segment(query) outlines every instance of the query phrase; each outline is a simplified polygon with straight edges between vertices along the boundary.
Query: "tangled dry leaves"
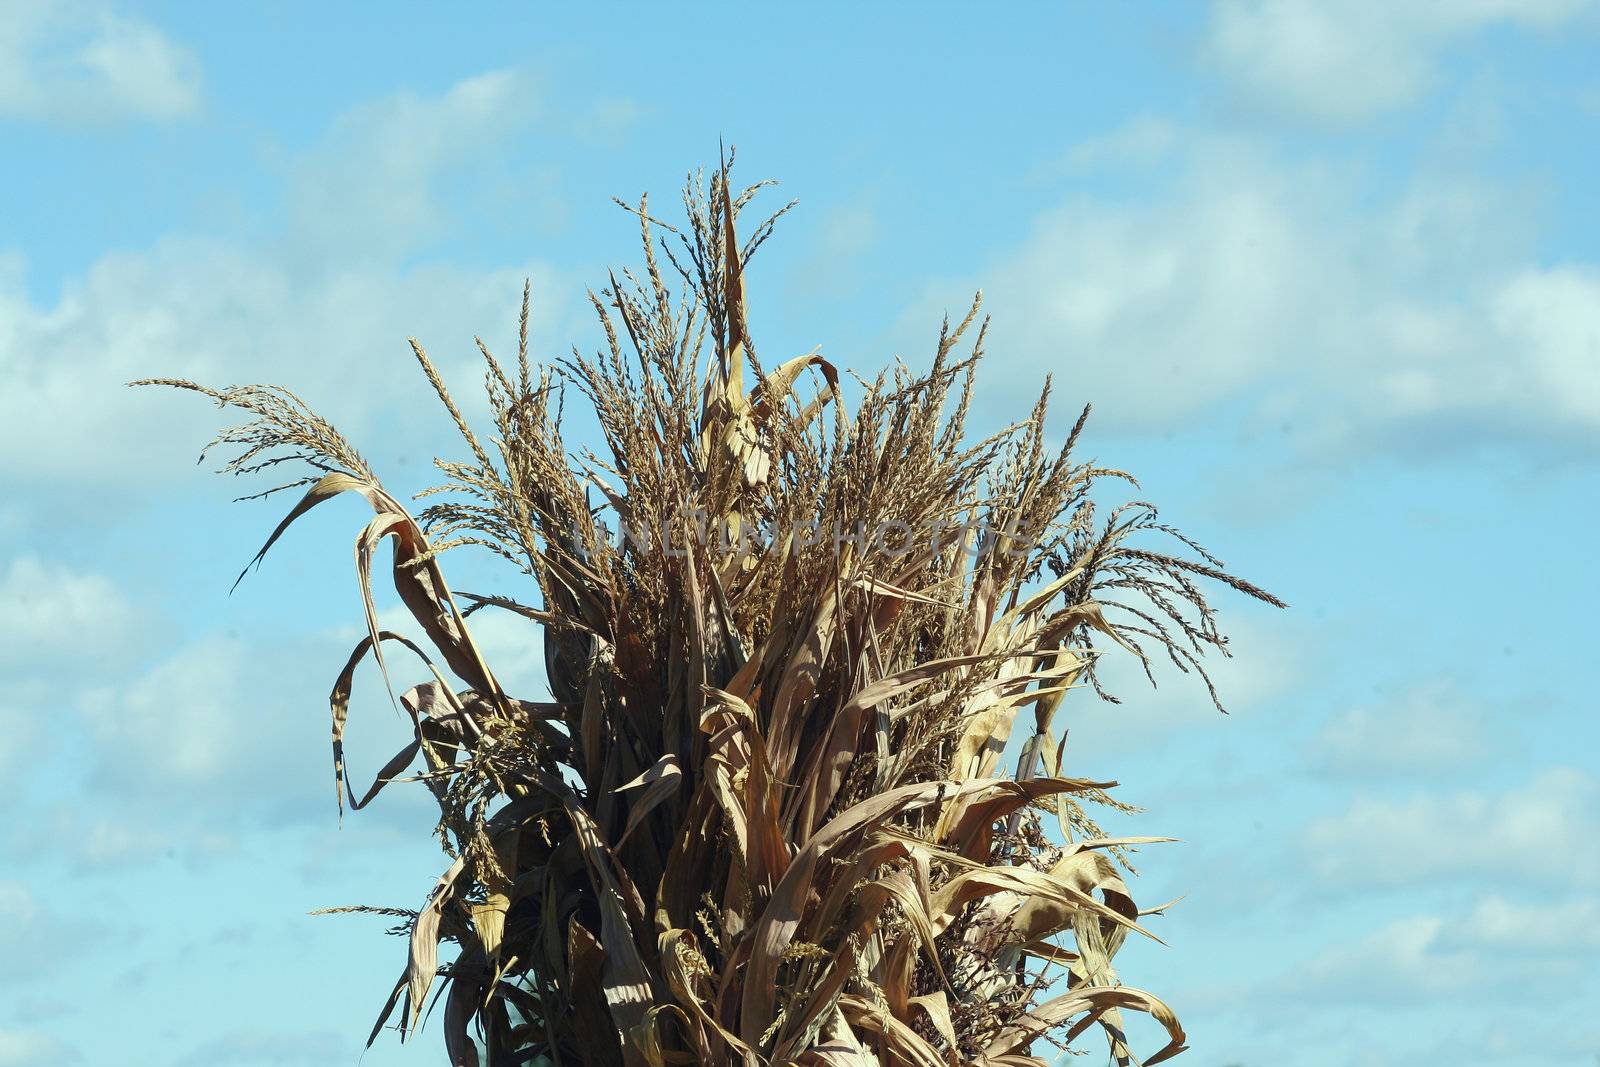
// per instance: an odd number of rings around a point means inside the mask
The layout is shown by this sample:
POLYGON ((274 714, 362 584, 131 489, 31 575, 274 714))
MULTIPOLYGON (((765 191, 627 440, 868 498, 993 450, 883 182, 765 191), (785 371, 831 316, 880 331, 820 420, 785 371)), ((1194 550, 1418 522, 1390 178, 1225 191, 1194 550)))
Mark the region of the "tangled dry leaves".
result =
POLYGON ((744 271, 777 215, 740 246, 735 223, 760 186, 734 192, 724 167, 687 183, 685 228, 666 226, 638 204, 645 263, 591 296, 608 343, 602 352, 537 369, 528 352, 526 291, 515 365, 483 352, 494 432, 483 438, 467 423, 422 347, 415 354, 464 439, 469 459, 437 463, 446 480, 415 519, 344 439, 285 389, 154 382, 197 391, 253 417, 217 439, 239 450, 224 469, 244 474, 291 461, 311 465, 310 488, 261 549, 317 503, 349 491, 365 497, 375 514, 355 542, 368 629, 332 688, 333 754, 339 801, 358 809, 396 780, 421 781, 437 798, 447 866, 419 913, 403 913, 409 956, 372 1036, 395 1015, 402 1034, 418 1028, 437 987, 451 1064, 524 1064, 1025 1065, 1097 1028, 1119 1063, 1138 1063, 1123 1031, 1124 1012, 1148 1013, 1168 1035, 1147 1065, 1182 1052, 1185 1033, 1166 1003, 1120 981, 1112 961, 1126 936, 1149 936, 1117 862, 1124 848, 1160 838, 1106 838, 1089 813, 1115 783, 1064 776, 1054 716, 1070 689, 1095 688, 1099 654, 1160 655, 1202 675, 1200 655, 1227 649, 1198 583, 1212 581, 1275 604, 1136 503, 1098 515, 1089 490, 1102 479, 1128 476, 1073 459, 1082 416, 1060 449, 1046 449, 1046 392, 1023 422, 976 442, 965 431, 985 331, 977 307, 941 332, 930 370, 918 377, 901 366, 858 385, 852 411, 837 369, 815 352, 769 368, 757 359, 745 315, 744 271), (342 741, 355 670, 370 654, 390 678, 385 646, 419 660, 422 680, 398 696, 415 736, 358 796, 347 783, 342 741), (471 633, 478 610, 515 612, 543 644, 550 700, 526 700, 505 691, 471 633), (529 577, 537 599, 452 591, 440 554, 464 544, 488 547, 529 577), (380 629, 370 586, 378 548, 393 542, 392 582, 427 644, 380 629), (573 391, 594 407, 604 450, 571 454, 562 438, 561 398, 573 391), (1010 774, 1000 761, 1014 730, 1027 739, 1010 774))

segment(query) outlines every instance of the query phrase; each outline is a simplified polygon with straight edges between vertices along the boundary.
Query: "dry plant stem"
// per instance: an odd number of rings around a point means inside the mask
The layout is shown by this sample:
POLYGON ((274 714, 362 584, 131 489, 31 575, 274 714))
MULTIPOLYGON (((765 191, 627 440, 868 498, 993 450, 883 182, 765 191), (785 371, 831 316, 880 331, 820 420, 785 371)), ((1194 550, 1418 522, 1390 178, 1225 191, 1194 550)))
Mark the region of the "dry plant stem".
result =
POLYGON ((334 684, 331 701, 337 798, 359 809, 394 781, 420 781, 439 802, 438 836, 452 862, 416 910, 360 909, 403 918, 408 958, 372 1036, 395 1016, 403 1035, 419 1026, 436 987, 452 1065, 856 1065, 1045 1064, 1033 1047, 1099 1030, 1117 1062, 1132 1063, 1122 1013, 1148 1013, 1168 1035, 1147 1065, 1182 1052, 1185 1033, 1161 999, 1122 983, 1111 961, 1126 936, 1148 934, 1115 858, 1151 838, 1106 838, 1088 812, 1116 783, 1066 776, 1053 723, 1069 690, 1092 700, 1102 653, 1166 658, 1204 677, 1203 654, 1228 650, 1201 585, 1212 582, 1277 605, 1137 503, 1099 514, 1090 491, 1125 474, 1074 458, 1087 408, 1061 447, 1050 449, 1045 424, 1049 388, 1022 422, 975 442, 965 425, 986 335, 978 304, 942 330, 925 373, 897 365, 847 392, 833 364, 815 352, 770 365, 757 359, 746 311, 746 270, 777 215, 735 237, 758 186, 734 191, 724 166, 688 179, 683 227, 668 227, 637 204, 644 263, 591 295, 606 345, 538 368, 530 352, 525 288, 515 364, 503 365, 480 340, 492 424, 479 436, 420 343, 413 352, 465 442, 468 459, 437 462, 444 479, 415 518, 340 435, 287 390, 263 385, 221 390, 165 379, 251 416, 214 442, 238 450, 223 469, 244 475, 289 462, 308 467, 307 490, 255 559, 310 507, 346 491, 365 497, 375 514, 356 539, 367 632, 334 684), (420 681, 396 695, 414 735, 359 796, 349 792, 342 743, 357 667, 370 653, 388 682, 397 645, 420 661, 420 681), (542 645, 551 700, 523 700, 503 690, 470 629, 477 610, 510 611, 542 645), (523 575, 522 587, 482 595, 452 592, 440 559, 465 544, 489 549, 523 575), (420 639, 380 630, 371 583, 383 542, 393 549, 390 577, 420 639), (562 438, 562 400, 571 393, 593 408, 604 445, 574 456, 562 438), (1014 779, 1002 775, 1000 757, 1016 728, 1030 737, 1014 779))

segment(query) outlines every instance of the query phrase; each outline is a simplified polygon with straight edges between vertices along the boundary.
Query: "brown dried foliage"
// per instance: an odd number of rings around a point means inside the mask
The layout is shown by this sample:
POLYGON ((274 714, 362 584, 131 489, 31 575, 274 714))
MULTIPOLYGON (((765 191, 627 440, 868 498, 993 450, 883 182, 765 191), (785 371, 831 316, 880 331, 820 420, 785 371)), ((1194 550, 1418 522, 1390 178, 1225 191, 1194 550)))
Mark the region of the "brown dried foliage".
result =
POLYGON ((983 441, 968 441, 966 423, 985 332, 977 307, 941 331, 930 369, 918 377, 901 366, 861 384, 851 412, 834 366, 814 352, 769 369, 754 356, 743 294, 746 263, 772 229, 768 218, 739 246, 734 224, 759 187, 732 191, 725 166, 686 185, 687 227, 667 227, 638 204, 645 264, 590 295, 608 341, 600 353, 537 369, 528 354, 526 290, 516 363, 506 366, 483 348, 494 433, 484 439, 466 422, 422 347, 414 352, 465 441, 469 459, 437 464, 447 479, 415 519, 344 439, 288 391, 259 385, 218 390, 166 379, 254 416, 217 439, 241 450, 224 469, 241 474, 293 461, 311 465, 310 487, 256 559, 307 509, 344 491, 363 495, 376 514, 356 540, 368 630, 332 689, 334 766, 341 808, 347 795, 342 738, 356 665, 398 642, 423 661, 425 678, 398 697, 415 733, 352 808, 414 769, 440 803, 439 836, 452 861, 418 911, 371 909, 403 918, 409 958, 372 1035, 398 1010, 402 1034, 415 1030, 437 985, 450 1063, 845 1065, 1044 1064, 1034 1048, 1099 1029, 1119 1063, 1136 1063, 1122 1028, 1124 1011, 1149 1013, 1169 1037, 1144 1063, 1181 1052, 1185 1034, 1166 1003, 1120 982, 1111 960, 1126 936, 1147 934, 1116 862, 1123 848, 1159 838, 1107 839, 1085 809, 1115 784, 1063 776, 1053 717, 1069 689, 1094 686, 1101 649, 1164 654, 1186 671, 1226 645, 1198 585, 1209 580, 1277 604, 1134 503, 1098 516, 1089 491, 1102 478, 1128 476, 1073 459, 1083 417, 1058 450, 1046 448, 1046 391, 1025 420, 983 441), (479 609, 517 612, 543 644, 551 700, 527 701, 504 691, 472 635, 469 617, 479 609), (538 603, 450 591, 439 554, 465 543, 488 547, 533 579, 538 603), (373 558, 384 540, 393 541, 392 581, 431 649, 379 628, 371 588, 373 558), (559 399, 568 387, 593 405, 605 454, 568 454, 559 399), (1024 755, 1009 775, 1000 758, 1023 712, 1024 755), (1176 539, 1177 555, 1148 546, 1176 539))

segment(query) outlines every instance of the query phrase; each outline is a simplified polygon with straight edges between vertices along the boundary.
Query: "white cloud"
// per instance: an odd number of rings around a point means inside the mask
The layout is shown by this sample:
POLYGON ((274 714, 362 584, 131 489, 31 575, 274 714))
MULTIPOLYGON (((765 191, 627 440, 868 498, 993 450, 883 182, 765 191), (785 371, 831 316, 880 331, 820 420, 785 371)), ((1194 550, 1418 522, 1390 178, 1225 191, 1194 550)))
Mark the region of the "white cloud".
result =
POLYGON ((1178 131, 1170 121, 1155 115, 1142 115, 1106 135, 1080 141, 1071 147, 1065 155, 1066 169, 1072 173, 1114 166, 1142 166, 1155 163, 1166 157, 1179 143, 1178 131))
POLYGON ((1594 9, 1591 0, 1483 0, 1463 2, 1360 0, 1332 4, 1309 0, 1222 0, 1214 4, 1201 50, 1203 58, 1254 103, 1265 109, 1334 124, 1359 122, 1415 101, 1437 79, 1440 54, 1456 41, 1497 24, 1546 31, 1594 9))
POLYGON ((86 573, 31 555, 15 557, 0 575, 0 664, 15 681, 25 668, 29 676, 54 666, 130 658, 140 632, 148 629, 148 620, 143 619, 112 581, 100 574, 86 573))
POLYGON ((21 931, 24 927, 31 926, 37 919, 39 912, 37 901, 29 888, 21 882, 12 880, 0 881, 0 929, 10 934, 21 931))
POLYGON ((1418 793, 1398 799, 1367 795, 1356 797, 1344 812, 1312 821, 1305 834, 1305 852, 1315 873, 1325 881, 1353 891, 1372 886, 1418 885, 1442 877, 1482 877, 1502 884, 1600 886, 1600 856, 1591 845, 1600 830, 1600 781, 1571 767, 1546 770, 1520 788, 1499 792, 1482 790, 1418 793))
MULTIPOLYGON (((53 856, 79 872, 121 868, 167 854, 206 861, 235 849, 242 811, 258 824, 329 820, 334 814, 327 692, 361 630, 346 626, 298 639, 269 636, 249 641, 214 631, 150 656, 149 627, 107 580, 25 556, 0 575, 0 631, 8 684, 0 696, 1 782, 28 797, 26 776, 11 771, 42 766, 78 787, 78 798, 49 803, 34 799, 33 815, 0 834, 0 854, 53 856), (74 754, 70 765, 41 758, 52 746, 74 754)), ((382 764, 410 739, 410 725, 391 707, 371 659, 359 670, 346 740, 349 771, 362 791, 382 764)), ((536 627, 507 612, 476 614, 473 628, 502 681, 533 700, 543 696, 543 649, 536 627)), ((420 785, 389 790, 378 818, 412 819, 432 805, 420 785)), ((398 690, 429 678, 409 654, 391 655, 390 669, 398 690)), ((386 628, 415 631, 403 609, 390 606, 381 615, 386 628)), ((0 883, 0 920, 27 900, 0 883)), ((349 617, 360 619, 359 601, 351 595, 349 617)))
POLYGON ((815 222, 808 237, 810 249, 790 270, 790 292, 809 298, 827 300, 858 291, 865 282, 865 267, 868 257, 880 242, 882 237, 879 214, 870 197, 861 196, 824 212, 815 222))
MULTIPOLYGON (((1303 673, 1305 638, 1292 626, 1255 619, 1235 619, 1227 624, 1231 657, 1209 656, 1205 666, 1230 717, 1219 715, 1200 677, 1180 673, 1156 650, 1152 650, 1152 671, 1158 684, 1153 688, 1135 657, 1111 646, 1100 664, 1103 685, 1122 703, 1103 701, 1086 688, 1069 695, 1056 728, 1071 727, 1066 752, 1077 769, 1107 765, 1102 761, 1189 736, 1191 730, 1225 730, 1240 719, 1268 710, 1303 673)), ((1025 711, 1019 723, 1032 721, 1025 711)), ((1012 738, 1020 743, 1020 729, 1012 738)))
MULTIPOLYGON (((488 608, 475 613, 470 620, 471 633, 497 677, 506 690, 519 698, 536 700, 549 699, 545 681, 545 666, 543 630, 533 622, 511 612, 488 608)), ((413 632, 416 626, 408 614, 400 632, 413 632)))
POLYGON ((1446 682, 1431 682, 1410 687, 1378 705, 1352 707, 1330 719, 1309 747, 1308 758, 1314 765, 1342 775, 1426 776, 1474 764, 1489 752, 1480 710, 1446 682))
POLYGON ((1023 243, 965 282, 935 286, 914 320, 964 303, 961 294, 981 286, 996 321, 990 339, 991 363, 1033 380, 1045 370, 1056 371, 1063 396, 1095 402, 1098 425, 1143 431, 1176 429, 1203 412, 1223 412, 1253 432, 1282 432, 1291 450, 1323 456, 1383 450, 1417 451, 1464 433, 1492 441, 1566 445, 1600 440, 1600 271, 1594 264, 1532 265, 1533 233, 1525 197, 1458 178, 1420 176, 1399 193, 1379 193, 1357 172, 1293 163, 1248 141, 1202 136, 1186 140, 1160 190, 1138 199, 1076 196, 1041 214, 1023 243))
MULTIPOLYGON (((93 689, 81 700, 80 713, 97 757, 91 783, 156 802, 175 799, 185 808, 198 790, 221 789, 240 800, 263 801, 274 794, 302 801, 332 801, 328 692, 349 648, 345 642, 326 633, 311 639, 249 641, 211 633, 177 648, 133 679, 93 689)), ((352 760, 366 773, 376 770, 375 755, 385 759, 409 739, 409 728, 395 722, 390 730, 371 729, 364 721, 351 729, 352 760)), ((380 689, 360 689, 356 712, 363 712, 369 704, 388 709, 380 689)), ((104 831, 103 851, 116 852, 125 844, 120 831, 113 825, 104 831)), ((390 667, 398 684, 414 671, 400 660, 390 667)))
MULTIPOLYGON (((330 821, 335 817, 328 692, 357 637, 344 627, 299 639, 266 637, 250 641, 213 632, 177 646, 136 675, 93 686, 61 710, 72 713, 57 726, 80 738, 88 756, 65 772, 80 784, 77 795, 52 806, 39 804, 35 818, 12 828, 0 844, 15 855, 49 853, 85 871, 122 867, 168 853, 203 861, 235 851, 244 821, 258 827, 330 821)), ((411 725, 386 697, 379 672, 370 657, 357 672, 345 739, 349 788, 364 791, 380 767, 411 740, 411 725)), ((480 619, 485 648, 511 685, 531 686, 542 662, 542 646, 510 616, 503 620, 480 619)), ((411 820, 432 808, 432 797, 418 784, 388 789, 377 804, 384 812, 361 818, 411 820)), ((411 655, 391 653, 389 667, 397 692, 432 677, 411 655)))
POLYGON ((0 0, 0 115, 66 122, 98 122, 131 119, 171 120, 190 116, 199 108, 201 92, 200 64, 192 53, 146 22, 118 14, 112 5, 89 0, 37 3, 20 0, 0 0))
POLYGON ((1532 378, 1532 387, 1552 401, 1557 418, 1600 427, 1600 293, 1600 269, 1586 265, 1545 270, 1528 269, 1513 277, 1497 290, 1491 306, 1493 326, 1528 356, 1524 365, 1532 378))
POLYGON ((84 715, 101 764, 98 776, 123 788, 134 783, 146 788, 188 792, 201 786, 217 785, 245 770, 248 763, 271 764, 281 745, 262 746, 282 732, 262 727, 313 712, 315 707, 296 706, 295 697, 311 696, 319 686, 289 684, 276 657, 264 657, 241 641, 212 636, 178 648, 176 654, 127 684, 95 690, 84 702, 84 715))
MULTIPOLYGON (((75 659, 48 685, 27 683, 26 673, 14 673, 0 699, 0 784, 26 815, 0 831, 0 868, 12 860, 60 862, 73 876, 137 866, 161 857, 208 865, 239 849, 244 828, 330 824, 335 817, 329 732, 328 692, 356 637, 342 628, 299 639, 268 636, 249 641, 215 632, 176 645, 135 665, 97 656, 75 659)), ((378 769, 412 737, 410 723, 391 707, 371 660, 359 672, 346 743, 353 788, 365 789, 378 769)), ((513 630, 510 617, 499 625, 484 624, 485 644, 512 682, 527 685, 539 645, 513 630)), ((391 789, 363 822, 429 825, 433 798, 419 785, 391 789)), ((18 918, 39 909, 24 885, 0 881, 0 933, 33 925, 18 918)), ((395 656, 389 666, 400 689, 429 677, 410 656, 395 656)), ((36 639, 29 652, 35 659, 7 671, 47 665, 63 656, 54 643, 36 639)), ((62 570, 61 584, 100 588, 62 570)), ((34 563, 19 568, 26 580, 10 586, 31 588, 34 563)), ((359 619, 359 601, 348 605, 359 619)))
POLYGON ((1441 943, 1459 947, 1472 947, 1497 953, 1544 954, 1560 957, 1590 953, 1600 950, 1600 898, 1580 897, 1551 902, 1536 902, 1525 899, 1510 899, 1498 893, 1478 899, 1471 912, 1443 933, 1441 943))
POLYGON ((6 679, 0 695, 0 780, 10 789, 21 788, 21 769, 37 762, 59 733, 50 729, 50 717, 72 702, 95 673, 131 665, 158 636, 163 626, 135 609, 117 587, 103 575, 85 572, 31 555, 21 555, 0 571, 0 672, 6 679))
POLYGON ((635 100, 622 97, 600 98, 571 116, 574 134, 594 143, 613 144, 618 142, 651 113, 635 100))
POLYGON ((1337 944, 1304 963, 1290 983, 1290 994, 1314 993, 1319 999, 1387 1003, 1412 1003, 1469 992, 1482 983, 1488 971, 1482 958, 1472 949, 1440 944, 1446 920, 1432 914, 1396 920, 1353 942, 1337 944))
MULTIPOLYGON (((565 302, 544 268, 523 263, 483 269, 428 262, 421 252, 450 225, 441 184, 494 163, 494 146, 520 127, 533 107, 523 80, 510 74, 471 77, 435 99, 404 94, 357 109, 337 121, 323 147, 297 160, 286 178, 290 210, 281 239, 269 244, 173 236, 141 251, 106 254, 83 277, 69 281, 51 307, 29 299, 17 255, 0 262, 0 370, 8 384, 0 396, 0 452, 29 458, 6 473, 11 482, 49 484, 54 490, 145 487, 192 475, 185 465, 224 417, 199 399, 125 390, 122 383, 142 376, 187 377, 213 386, 264 380, 289 385, 360 443, 370 414, 426 403, 426 388, 404 339, 411 334, 423 340, 447 374, 472 355, 471 383, 480 375, 471 339, 476 332, 502 342, 512 335, 524 276, 535 282, 534 329, 543 331, 565 302)), ((414 422, 404 427, 408 448, 428 441, 414 422)))
POLYGON ((448 208, 438 188, 461 156, 483 152, 522 127, 538 113, 539 98, 531 79, 517 72, 502 69, 466 78, 436 97, 406 91, 350 109, 335 120, 321 147, 300 160, 291 184, 290 207, 293 251, 301 257, 345 263, 389 262, 435 237, 448 221, 448 208))
POLYGON ((1583 995, 1581 984, 1574 989, 1571 984, 1587 970, 1587 961, 1600 944, 1595 921, 1600 920, 1600 900, 1582 897, 1544 905, 1515 903, 1495 895, 1480 898, 1469 911, 1415 914, 1388 922, 1364 936, 1335 943, 1303 961, 1262 993, 1299 1002, 1336 1003, 1385 1007, 1441 1005, 1468 1006, 1479 1019, 1492 1016, 1497 991, 1511 984, 1558 987, 1551 1000, 1583 995))
POLYGON ((177 1067, 209 1067, 215 1063, 267 1064, 287 1065, 343 1062, 357 1057, 349 1035, 327 1030, 304 1032, 240 1028, 228 1031, 215 1038, 203 1042, 177 1061, 177 1067))
MULTIPOLYGON (((15 995, 17 985, 42 989, 50 985, 41 979, 53 978, 55 971, 84 957, 86 949, 105 936, 104 926, 98 919, 61 909, 58 887, 52 887, 49 905, 41 901, 37 892, 27 884, 18 880, 0 879, 0 952, 10 965, 0 971, 0 987, 12 986, 6 993, 15 995)), ((4 1031, 0 1029, 0 1067, 7 1063, 4 1031)))
POLYGON ((0 1067, 43 1067, 78 1062, 77 1053, 52 1036, 35 1029, 0 1029, 0 1067))

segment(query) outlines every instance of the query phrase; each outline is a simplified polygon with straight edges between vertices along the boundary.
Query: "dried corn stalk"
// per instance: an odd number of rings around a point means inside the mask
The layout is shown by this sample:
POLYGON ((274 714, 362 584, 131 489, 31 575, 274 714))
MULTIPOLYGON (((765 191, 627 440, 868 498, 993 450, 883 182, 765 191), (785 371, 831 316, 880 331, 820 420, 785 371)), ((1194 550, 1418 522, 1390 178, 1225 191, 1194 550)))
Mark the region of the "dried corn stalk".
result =
POLYGON ((437 986, 451 1064, 744 1064, 851 1065, 1044 1064, 1036 1050, 1100 1030, 1118 1063, 1132 1063, 1121 1013, 1148 1012, 1170 1038, 1145 1064, 1182 1052, 1184 1031, 1156 996, 1121 984, 1111 960, 1126 936, 1147 934, 1116 862, 1122 848, 1158 838, 1106 839, 1085 810, 1114 784, 1063 776, 1053 721, 1066 692, 1096 682, 1100 651, 1159 652, 1202 675, 1200 654, 1227 649, 1197 583, 1207 579, 1277 604, 1134 503, 1098 516, 1088 494, 1099 478, 1127 476, 1073 459, 1082 416, 1058 452, 1045 448, 1046 391, 1023 422, 975 443, 964 432, 984 335, 977 307, 941 332, 930 370, 918 377, 901 366, 860 385, 852 412, 833 364, 814 353, 769 367, 756 358, 745 312, 744 269, 777 215, 740 246, 735 221, 760 186, 734 192, 725 167, 687 183, 687 228, 665 226, 638 203, 645 265, 591 296, 608 342, 602 352, 538 370, 528 355, 526 290, 516 364, 484 354, 494 434, 484 439, 467 424, 421 346, 415 354, 463 436, 469 459, 437 463, 446 480, 416 519, 337 432, 286 390, 258 385, 220 390, 164 379, 254 416, 217 439, 239 449, 224 469, 241 474, 293 460, 311 465, 310 489, 269 538, 257 561, 300 514, 344 491, 363 495, 375 513, 355 542, 368 630, 332 689, 334 767, 341 809, 348 793, 342 741, 355 667, 402 645, 421 662, 421 681, 398 697, 415 733, 351 807, 412 770, 438 798, 448 867, 407 925, 409 958, 372 1035, 398 1011, 402 1035, 416 1029, 437 986), (551 701, 528 701, 505 691, 472 636, 469 617, 478 609, 516 612, 543 643, 551 701), (465 543, 487 547, 527 575, 531 598, 452 592, 440 554, 465 543), (374 558, 391 541, 393 582, 428 646, 379 629, 371 589, 374 558), (562 390, 579 392, 597 414, 605 450, 570 456, 561 435, 562 390), (1017 729, 1028 738, 1013 776, 1000 767, 1002 752, 1017 729))

